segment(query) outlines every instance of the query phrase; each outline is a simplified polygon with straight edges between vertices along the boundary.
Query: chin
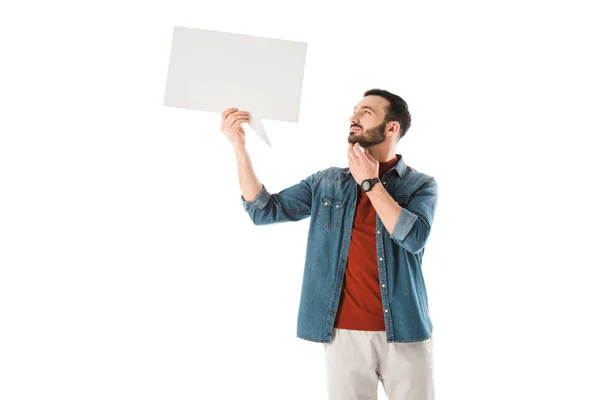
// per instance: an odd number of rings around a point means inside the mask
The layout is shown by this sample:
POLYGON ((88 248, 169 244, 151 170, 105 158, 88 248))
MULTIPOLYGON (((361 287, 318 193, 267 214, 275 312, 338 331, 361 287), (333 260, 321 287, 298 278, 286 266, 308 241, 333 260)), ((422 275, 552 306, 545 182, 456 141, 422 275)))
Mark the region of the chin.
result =
POLYGON ((353 144, 358 143, 361 147, 365 148, 366 147, 372 146, 372 143, 366 142, 365 142, 360 138, 352 135, 348 138, 348 142, 353 144))

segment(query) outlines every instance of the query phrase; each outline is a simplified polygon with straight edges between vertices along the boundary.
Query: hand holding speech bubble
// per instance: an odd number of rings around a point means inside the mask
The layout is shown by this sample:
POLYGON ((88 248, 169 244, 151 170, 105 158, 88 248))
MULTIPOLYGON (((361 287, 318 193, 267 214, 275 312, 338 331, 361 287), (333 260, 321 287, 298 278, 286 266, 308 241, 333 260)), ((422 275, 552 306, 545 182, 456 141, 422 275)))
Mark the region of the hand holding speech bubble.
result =
POLYGON ((271 147, 262 119, 268 119, 289 122, 298 122, 307 43, 181 27, 175 26, 174 31, 163 106, 221 113, 231 107, 250 112, 252 116, 250 127, 271 147))

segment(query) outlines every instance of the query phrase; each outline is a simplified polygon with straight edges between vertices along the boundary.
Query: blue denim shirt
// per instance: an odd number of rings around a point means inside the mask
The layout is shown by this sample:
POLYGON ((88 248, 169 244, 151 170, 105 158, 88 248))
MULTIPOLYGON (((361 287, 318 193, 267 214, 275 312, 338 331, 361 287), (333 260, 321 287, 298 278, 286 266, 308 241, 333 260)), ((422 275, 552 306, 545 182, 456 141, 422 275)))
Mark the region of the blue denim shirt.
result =
MULTIPOLYGON (((330 342, 343 284, 359 187, 348 168, 331 167, 309 176, 300 182, 277 193, 271 195, 264 185, 255 200, 248 202, 241 196, 242 203, 254 224, 259 225, 300 220, 311 216, 297 324, 297 337, 314 342, 330 342)), ((381 295, 387 342, 408 342, 426 340, 432 335, 432 325, 429 314, 427 292, 421 269, 422 260, 436 210, 438 189, 436 179, 407 166, 402 155, 397 154, 399 160, 393 168, 384 173, 381 180, 388 193, 402 208, 392 234, 387 231, 378 215, 376 216, 377 258, 381 295)))

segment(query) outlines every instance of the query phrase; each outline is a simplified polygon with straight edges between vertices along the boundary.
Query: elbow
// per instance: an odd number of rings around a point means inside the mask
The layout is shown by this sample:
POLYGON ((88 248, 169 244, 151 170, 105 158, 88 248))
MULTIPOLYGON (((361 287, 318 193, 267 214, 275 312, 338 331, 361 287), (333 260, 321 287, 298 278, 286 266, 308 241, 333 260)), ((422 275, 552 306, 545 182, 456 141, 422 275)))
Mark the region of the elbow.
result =
POLYGON ((425 248, 426 241, 427 240, 416 243, 409 247, 408 251, 413 254, 417 254, 423 251, 424 247, 425 248))
POLYGON ((413 254, 417 254, 422 252, 428 240, 430 232, 430 225, 424 221, 419 218, 405 237, 401 238, 397 236, 391 236, 395 243, 402 247, 407 251, 413 254))
POLYGON ((423 241, 411 240, 407 238, 402 242, 398 241, 400 240, 395 240, 396 243, 410 253, 415 254, 420 253, 424 248, 427 240, 423 241))
POLYGON ((260 218, 260 213, 258 213, 254 210, 252 210, 248 212, 249 217, 252 223, 256 226, 265 225, 264 218, 260 218))

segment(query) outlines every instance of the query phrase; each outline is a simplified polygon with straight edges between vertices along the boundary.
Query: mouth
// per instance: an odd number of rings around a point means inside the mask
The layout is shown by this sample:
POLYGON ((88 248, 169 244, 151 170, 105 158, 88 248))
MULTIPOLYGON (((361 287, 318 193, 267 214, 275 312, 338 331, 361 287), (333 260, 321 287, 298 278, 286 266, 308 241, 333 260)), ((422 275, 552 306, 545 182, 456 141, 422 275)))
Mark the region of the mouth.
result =
POLYGON ((352 127, 350 128, 351 132, 353 130, 360 130, 360 128, 356 127, 352 127))

